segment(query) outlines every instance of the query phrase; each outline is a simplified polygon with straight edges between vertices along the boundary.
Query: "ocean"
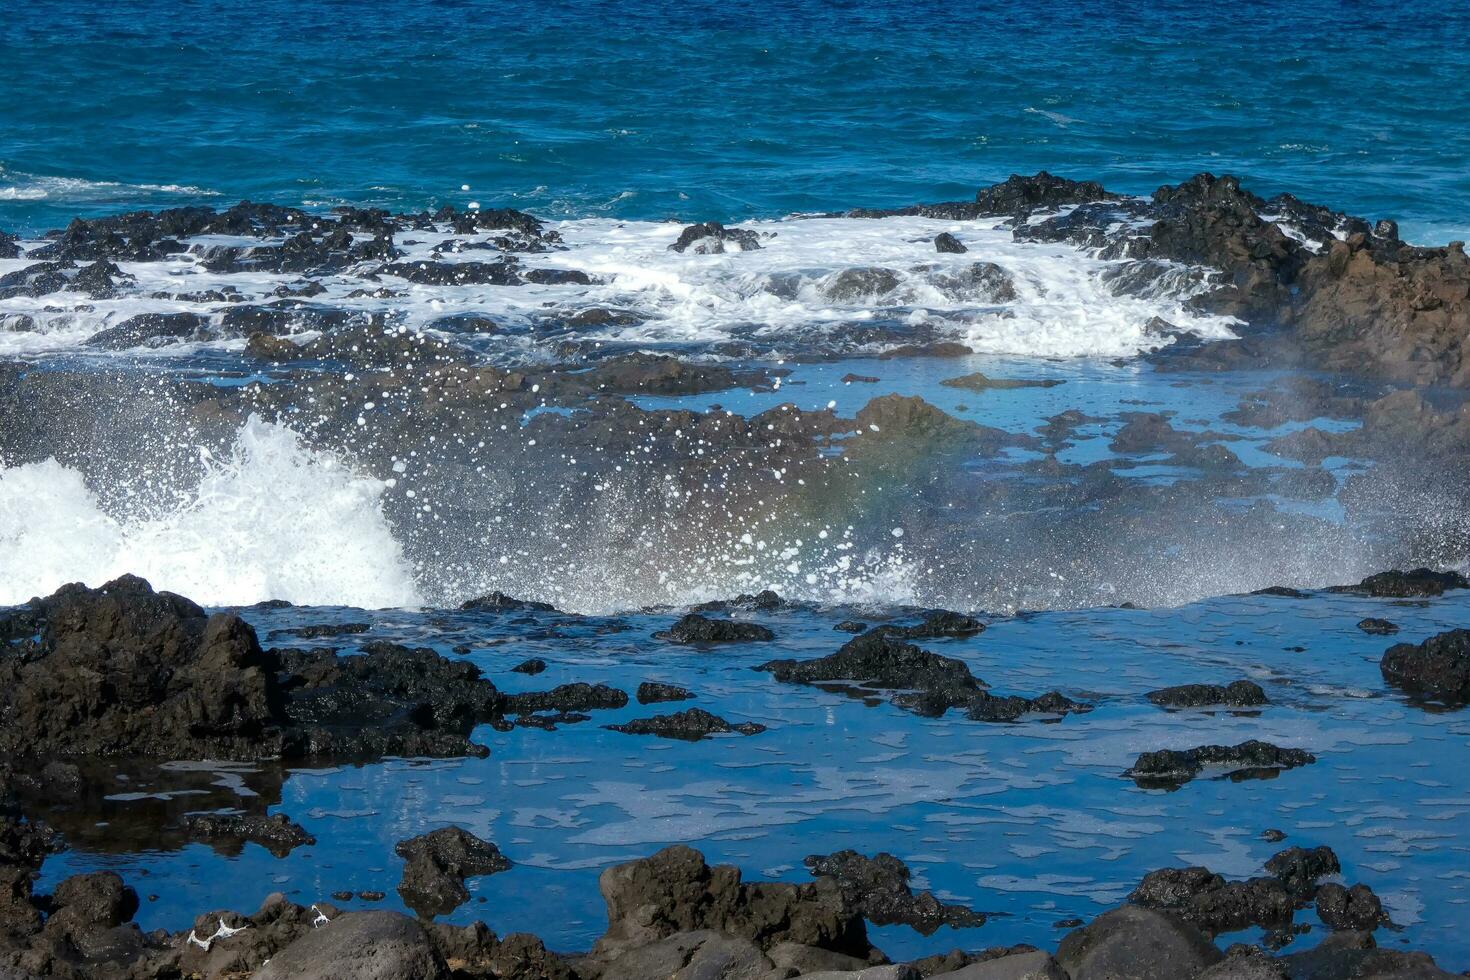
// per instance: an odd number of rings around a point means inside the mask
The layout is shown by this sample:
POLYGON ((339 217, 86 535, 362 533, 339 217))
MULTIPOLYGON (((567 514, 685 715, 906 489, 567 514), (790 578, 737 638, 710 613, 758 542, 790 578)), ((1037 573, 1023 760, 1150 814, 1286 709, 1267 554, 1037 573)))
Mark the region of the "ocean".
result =
MULTIPOLYGON (((1288 309, 1328 259, 1427 261, 1370 222, 1392 218, 1407 243, 1438 245, 1470 238, 1470 4, 1447 2, 1048 3, 471 0, 0 1, 0 442, 0 669, 36 667, 39 712, 89 685, 47 687, 56 639, 27 600, 130 573, 249 624, 279 685, 314 657, 396 654, 454 671, 470 664, 510 696, 571 684, 687 685, 688 701, 438 718, 410 683, 380 715, 331 723, 360 756, 164 760, 113 742, 101 758, 60 758, 47 741, 95 731, 137 685, 117 683, 35 738, 49 779, 76 771, 73 794, 20 801, 67 838, 36 877, 37 895, 75 873, 114 870, 141 893, 140 926, 184 931, 209 909, 251 911, 276 891, 303 905, 404 911, 395 842, 451 824, 499 844, 513 869, 469 881, 470 900, 445 920, 536 932, 557 952, 587 950, 605 930, 598 874, 669 844, 689 844, 756 881, 810 881, 802 859, 847 848, 900 857, 919 889, 992 916, 981 929, 870 930, 893 959, 1022 942, 1053 949, 1065 930, 1122 902, 1151 869, 1200 865, 1245 880, 1282 846, 1332 846, 1345 884, 1371 883, 1392 923, 1377 939, 1470 968, 1466 714, 1385 679, 1383 652, 1467 625, 1470 592, 1331 590, 1390 567, 1470 568, 1469 429, 1464 390, 1371 370, 1459 370, 1391 343, 1343 375, 1280 354, 1281 324, 1236 305, 1208 247, 1162 254, 1146 196, 1204 170, 1369 219, 1368 223, 1206 183, 1281 261, 1250 283, 1288 309), (760 665, 825 657, 866 629, 908 629, 937 607, 976 615, 988 628, 902 634, 979 678, 964 705, 925 705, 893 682, 784 683, 760 665), (847 216, 849 210, 975 199, 980 187, 1043 170, 1119 192, 1024 208, 847 216), (1143 753, 1259 740, 1313 755, 1310 764, 1214 766, 1167 787, 1125 776, 1143 753), (384 758, 377 729, 460 724, 488 757, 384 758), (198 814, 291 817, 315 840, 280 852, 193 829, 198 814), (691 706, 766 729, 681 742, 606 728, 691 706), (1266 703, 1165 708, 1146 696, 1159 687, 1259 683, 1266 703), (693 608, 704 612, 747 628, 737 642, 679 646, 662 635, 693 608), (75 219, 242 201, 266 206, 61 230, 75 219), (1046 691, 1086 706, 1057 714, 1046 691)), ((1396 311, 1455 326, 1454 249, 1396 311)), ((1224 936, 1299 952, 1322 942, 1328 924, 1303 904, 1295 931, 1253 926, 1224 936)), ((301 710, 352 714, 358 695, 327 693, 301 710)), ((0 684, 0 742, 14 722, 0 684)))
POLYGON ((1415 6, 1341 0, 1246 3, 1223 8, 1178 0, 1137 4, 1076 0, 1046 5, 988 2, 602 2, 471 0, 260 3, 8 0, 0 29, 0 229, 32 232, 65 224, 75 213, 246 199, 320 207, 343 203, 405 209, 481 201, 560 218, 727 220, 969 197, 976 186, 1043 169, 1138 194, 1202 171, 1237 174, 1263 196, 1285 191, 1363 216, 1396 218, 1411 241, 1438 242, 1470 237, 1470 126, 1470 8, 1445 0, 1415 6))

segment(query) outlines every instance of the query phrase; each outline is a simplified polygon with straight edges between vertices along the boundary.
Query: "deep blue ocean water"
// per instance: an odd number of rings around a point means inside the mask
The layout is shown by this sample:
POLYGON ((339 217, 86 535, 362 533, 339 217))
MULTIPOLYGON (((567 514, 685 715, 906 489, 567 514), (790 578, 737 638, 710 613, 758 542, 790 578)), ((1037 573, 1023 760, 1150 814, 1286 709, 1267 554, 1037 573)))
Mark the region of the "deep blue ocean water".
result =
POLYGON ((971 196, 976 185, 1043 168, 1139 193, 1203 170, 1239 173, 1261 192, 1287 191, 1366 215, 1398 217, 1409 237, 1430 242, 1466 237, 1470 221, 1470 4, 1439 0, 1414 5, 1340 0, 1244 4, 1063 2, 1052 4, 718 0, 659 2, 296 0, 80 3, 76 0, 2 0, 0 25, 0 228, 31 230, 59 225, 78 212, 243 198, 324 205, 345 201, 407 207, 483 199, 556 216, 727 218, 971 196))

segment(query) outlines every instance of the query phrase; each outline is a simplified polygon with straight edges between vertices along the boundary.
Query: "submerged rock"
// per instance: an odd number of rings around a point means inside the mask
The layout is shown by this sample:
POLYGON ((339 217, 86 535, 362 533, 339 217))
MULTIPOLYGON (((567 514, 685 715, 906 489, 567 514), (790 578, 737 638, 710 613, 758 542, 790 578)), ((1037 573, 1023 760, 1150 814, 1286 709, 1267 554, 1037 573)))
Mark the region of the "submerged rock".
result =
POLYGON ((1358 622, 1357 627, 1365 633, 1372 635, 1391 635, 1399 632, 1399 627, 1394 623, 1385 619, 1369 617, 1358 622))
POLYGON ((775 639, 775 635, 770 629, 755 623, 723 619, 712 619, 693 612, 679 619, 669 630, 655 632, 652 637, 673 643, 683 645, 747 642, 768 642, 775 639))
POLYGON ((832 879, 841 887, 845 900, 875 925, 908 925, 927 937, 944 925, 958 929, 985 925, 986 915, 957 905, 944 905, 929 891, 915 895, 909 887, 910 870, 902 861, 887 853, 880 853, 870 858, 851 850, 843 850, 827 855, 810 855, 803 862, 815 877, 832 879))
POLYGON ((457 827, 448 827, 399 842, 394 852, 407 861, 397 890, 405 903, 421 914, 430 916, 447 913, 469 899, 469 893, 464 884, 464 878, 493 874, 510 869, 511 864, 494 844, 483 840, 457 827))
POLYGON ((691 708, 676 713, 635 720, 626 723, 603 726, 611 730, 634 735, 651 735, 688 741, 696 741, 714 734, 728 734, 755 735, 766 730, 764 725, 749 722, 734 724, 699 708, 691 708))
POLYGON ((1432 637, 1419 644, 1401 643, 1390 647, 1381 658, 1380 669, 1386 682, 1416 696, 1453 706, 1470 703, 1470 629, 1456 629, 1432 637))
POLYGON ((1009 390, 1027 388, 1048 388, 1063 384, 1062 380, 1050 379, 1040 380, 991 378, 982 373, 977 372, 972 374, 940 381, 943 386, 978 392, 993 390, 1009 390))
POLYGON ((544 660, 537 658, 530 658, 512 667, 510 671, 533 676, 538 675, 546 670, 547 666, 544 660))
POLYGON ((1125 774, 1140 785, 1165 788, 1179 786, 1200 774, 1207 765, 1221 768, 1233 778, 1270 777, 1282 770, 1314 763, 1317 758, 1306 750, 1279 747, 1259 740, 1250 740, 1234 746, 1206 745, 1186 750, 1158 750, 1140 754, 1135 763, 1125 774))

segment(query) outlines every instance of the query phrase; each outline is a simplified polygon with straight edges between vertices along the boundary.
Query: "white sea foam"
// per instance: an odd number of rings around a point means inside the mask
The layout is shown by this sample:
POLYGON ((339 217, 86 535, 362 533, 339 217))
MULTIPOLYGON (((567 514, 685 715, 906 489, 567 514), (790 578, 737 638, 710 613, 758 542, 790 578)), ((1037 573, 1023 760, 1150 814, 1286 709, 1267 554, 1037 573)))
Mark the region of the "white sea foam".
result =
MULTIPOLYGON (((356 295, 364 280, 349 274, 322 278, 326 291, 313 302, 369 313, 385 313, 418 328, 456 313, 482 313, 513 329, 596 306, 630 312, 638 322, 577 329, 578 337, 657 347, 749 340, 766 349, 828 341, 845 350, 863 345, 850 337, 852 326, 905 325, 967 344, 978 352, 1057 358, 1131 356, 1171 342, 1149 327, 1156 317, 1205 339, 1229 339, 1233 319, 1198 314, 1186 305, 1198 282, 1186 275, 1167 276, 1145 295, 1117 295, 1106 277, 1117 265, 1064 244, 1014 242, 1010 230, 991 220, 959 222, 911 217, 881 219, 800 218, 742 223, 761 235, 761 249, 706 255, 670 251, 681 227, 670 223, 581 219, 556 223, 566 249, 523 257, 525 267, 579 270, 599 278, 597 285, 429 286, 382 280, 400 295, 384 299, 356 295), (1014 284, 1014 295, 996 295, 985 283, 967 279, 967 271, 978 261, 999 266, 1014 284), (879 269, 882 285, 865 294, 835 288, 843 271, 879 269), (942 230, 954 234, 970 247, 966 254, 937 254, 932 240, 942 230)), ((125 296, 99 300, 65 294, 0 301, 0 314, 27 314, 37 323, 34 333, 4 335, 0 344, 8 353, 76 346, 92 333, 142 312, 176 312, 191 306, 151 295, 234 287, 247 296, 273 300, 272 289, 298 275, 207 274, 189 257, 165 263, 119 263, 138 282, 125 296), (55 312, 68 299, 79 309, 55 312)), ((416 231, 402 236, 407 260, 426 260, 447 241, 492 238, 416 231)), ((525 340, 504 332, 490 341, 492 351, 524 353, 525 340)), ((486 261, 497 253, 478 249, 444 253, 442 261, 486 261)), ((0 274, 22 268, 25 259, 0 261, 0 274)), ((221 306, 192 308, 218 313, 221 306)))
POLYGON ((116 181, 96 181, 75 177, 33 174, 0 166, 0 201, 58 201, 81 204, 152 198, 163 196, 179 196, 183 197, 218 196, 218 192, 205 188, 180 184, 127 183, 116 181))
POLYGON ((106 513, 79 473, 52 460, 0 470, 0 603, 18 603, 74 580, 96 585, 126 572, 142 575, 156 587, 175 591, 210 605, 245 604, 275 597, 306 604, 378 607, 417 604, 417 586, 388 528, 379 502, 385 484, 356 474, 333 456, 308 451, 289 428, 252 418, 241 429, 229 458, 208 461, 203 479, 186 503, 162 515, 140 518, 106 513))

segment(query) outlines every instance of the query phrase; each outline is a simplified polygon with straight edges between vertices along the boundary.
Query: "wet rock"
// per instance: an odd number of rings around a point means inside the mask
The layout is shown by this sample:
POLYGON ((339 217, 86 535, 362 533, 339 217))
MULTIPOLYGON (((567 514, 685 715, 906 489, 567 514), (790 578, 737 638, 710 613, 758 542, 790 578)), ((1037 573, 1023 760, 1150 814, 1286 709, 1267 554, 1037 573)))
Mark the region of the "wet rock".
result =
POLYGON ((869 384, 878 383, 880 379, 876 377, 847 373, 841 380, 842 384, 862 383, 869 384))
POLYGON ((628 696, 624 692, 601 683, 595 684, 575 682, 559 686, 549 691, 514 694, 505 696, 505 709, 507 713, 528 713, 542 711, 584 711, 622 708, 628 704, 628 696))
POLYGON ((1288 837, 1286 833, 1278 829, 1271 828, 1262 832, 1260 836, 1262 840, 1272 843, 1280 842, 1288 837))
POLYGON ((1332 240, 1325 251, 1308 259, 1296 280, 1295 335, 1327 368, 1370 372, 1402 381, 1423 384, 1445 383, 1462 386, 1470 382, 1470 357, 1466 357, 1470 318, 1470 261, 1461 242, 1438 248, 1421 248, 1353 233, 1346 241, 1332 240))
POLYGON ((724 619, 712 619, 693 612, 679 619, 669 630, 654 632, 653 638, 681 645, 751 642, 768 642, 775 639, 775 634, 766 627, 754 623, 724 619))
POLYGON ((537 658, 531 658, 522 662, 511 668, 511 672, 515 672, 533 676, 538 675, 546 670, 547 665, 544 660, 537 658))
POLYGON ((254 974, 256 980, 441 980, 447 980, 449 971, 420 925, 401 914, 385 911, 345 912, 320 927, 310 931, 275 955, 254 974))
POLYGON ((86 345, 111 350, 121 350, 144 346, 159 346, 166 343, 193 338, 200 334, 205 324, 204 318, 197 314, 187 312, 170 314, 144 314, 132 317, 115 326, 99 331, 87 339, 86 345))
MULTIPOLYGON (((966 716, 972 720, 988 722, 1015 722, 1030 714, 1062 715, 1092 711, 1092 704, 1074 701, 1055 691, 1032 698, 1014 695, 1002 696, 980 691, 965 703, 966 716)), ((922 698, 911 704, 901 696, 894 701, 902 706, 910 706, 921 714, 930 714, 922 698)))
POLYGON ((1316 910, 1323 923, 1333 930, 1348 930, 1371 931, 1387 921, 1381 902, 1368 886, 1359 883, 1348 888, 1336 883, 1327 883, 1318 888, 1316 896, 1316 910))
POLYGON ((1147 695, 1148 700, 1158 706, 1174 708, 1211 706, 1250 707, 1266 705, 1270 703, 1261 687, 1253 682, 1239 679, 1227 685, 1191 684, 1170 687, 1153 691, 1147 695))
POLYGON ((509 286, 523 284, 519 263, 514 259, 508 257, 495 262, 444 262, 421 260, 390 263, 379 268, 376 273, 400 278, 417 285, 440 286, 485 285, 509 286))
POLYGON ((891 293, 899 287, 900 281, 897 273, 890 269, 873 267, 846 269, 827 278, 821 286, 824 295, 835 302, 848 303, 858 303, 868 300, 876 300, 891 293))
POLYGON ((975 200, 983 214, 994 215, 1027 216, 1037 211, 1054 209, 1067 204, 1078 204, 1116 199, 1116 195, 1106 191, 1100 184, 1092 181, 1076 181, 1051 175, 1044 170, 1032 176, 1012 174, 1006 181, 983 188, 978 191, 975 200))
POLYGON ((880 853, 870 858, 851 850, 843 850, 827 855, 810 855, 803 862, 815 877, 834 880, 842 890, 845 900, 873 924, 882 926, 898 924, 908 925, 924 936, 931 935, 942 926, 957 928, 978 927, 985 924, 985 915, 957 905, 944 905, 931 893, 914 894, 908 884, 911 872, 900 860, 888 853, 880 853))
POLYGON ((1195 927, 1173 914, 1126 904, 1104 914, 1085 926, 1068 934, 1057 949, 1056 958, 1071 980, 1175 980, 1193 976, 1223 959, 1223 954, 1195 927))
POLYGON ((676 713, 635 720, 621 724, 603 726, 611 730, 634 735, 651 735, 688 741, 696 741, 714 734, 731 734, 754 735, 766 730, 765 726, 751 722, 734 724, 699 708, 691 708, 676 713))
POLYGON ((288 237, 281 244, 221 245, 197 246, 190 250, 196 252, 200 264, 211 273, 300 273, 323 275, 341 272, 366 262, 390 260, 402 254, 393 245, 391 233, 381 233, 366 241, 359 241, 346 228, 336 227, 319 235, 315 229, 302 230, 288 237))
POLYGON ((284 734, 282 754, 288 757, 331 756, 346 758, 376 758, 386 755, 417 756, 487 755, 488 750, 467 740, 477 723, 499 719, 507 700, 471 663, 448 660, 429 648, 409 648, 386 642, 366 643, 357 656, 340 657, 330 650, 272 650, 278 671, 283 674, 288 726, 284 734))
POLYGON ((219 333, 226 337, 247 337, 257 333, 263 333, 275 336, 310 331, 330 331, 345 325, 353 316, 347 310, 306 303, 295 300, 278 300, 267 304, 240 304, 229 308, 220 314, 219 333))
POLYGON ((875 628, 874 632, 881 631, 888 635, 909 639, 927 639, 947 637, 965 637, 977 635, 985 630, 985 624, 972 616, 948 610, 935 610, 925 614, 920 623, 906 627, 881 626, 875 628))
POLYGON ((455 334, 482 334, 489 335, 501 332, 500 324, 486 315, 479 313, 461 313, 437 318, 428 324, 428 329, 455 334))
POLYGON ((776 591, 767 589, 754 594, 742 593, 732 599, 703 602, 690 607, 690 611, 696 613, 743 611, 771 611, 783 608, 788 604, 776 591))
POLYGON ((327 638, 346 635, 356 635, 368 632, 372 628, 370 623, 330 623, 326 624, 313 624, 301 627, 286 628, 272 631, 267 638, 272 640, 289 637, 304 639, 312 639, 327 638))
POLYGON ((995 304, 1004 304, 1013 302, 1019 298, 1015 280, 1009 271, 994 262, 978 261, 959 269, 946 270, 942 273, 931 277, 931 283, 945 293, 957 299, 979 300, 995 304))
POLYGON ((972 374, 940 381, 943 386, 978 392, 990 390, 1009 390, 1025 388, 1049 388, 1065 383, 1060 380, 992 379, 981 373, 977 372, 972 374))
POLYGON ((832 630, 854 634, 862 633, 867 630, 868 624, 852 620, 845 620, 834 625, 832 630))
POLYGON ((18 243, 19 239, 14 235, 0 230, 0 259, 12 259, 20 257, 22 250, 18 243))
POLYGON ((248 336, 244 352, 250 357, 277 362, 291 361, 303 357, 301 347, 292 341, 267 332, 255 332, 248 336))
POLYGON ((609 930, 594 946, 593 955, 606 959, 677 933, 708 929, 751 941, 764 950, 782 943, 796 943, 867 959, 872 951, 861 913, 847 906, 838 883, 823 878, 809 884, 743 883, 738 869, 732 866, 709 867, 697 850, 675 845, 650 857, 609 868, 602 873, 598 884, 608 909, 609 930))
POLYGON ((46 823, 4 813, 0 818, 0 866, 7 865, 30 869, 39 868, 47 855, 66 849, 62 837, 46 823))
POLYGON ((256 843, 278 857, 284 857, 297 846, 316 844, 316 838, 284 814, 266 815, 236 812, 232 813, 204 813, 187 815, 182 824, 191 837, 214 844, 222 844, 236 855, 245 842, 256 843))
POLYGON ((963 661, 935 654, 886 633, 875 630, 856 637, 827 657, 804 661, 788 659, 770 661, 755 668, 771 673, 778 682, 816 684, 827 682, 847 682, 868 689, 925 692, 950 707, 966 703, 981 690, 981 685, 963 661))
POLYGON ((968 248, 949 232, 941 232, 934 239, 935 248, 937 252, 945 254, 962 254, 968 252, 968 248))
POLYGON ((632 325, 641 322, 641 317, 635 313, 596 307, 579 311, 564 320, 565 325, 572 328, 593 328, 598 327, 632 325))
POLYGON ((85 293, 94 299, 108 299, 118 295, 120 287, 133 283, 135 278, 123 272, 110 261, 100 260, 79 270, 71 281, 71 288, 85 293))
POLYGON ((406 904, 422 915, 430 916, 448 913, 469 899, 469 893, 464 884, 464 878, 492 874, 508 870, 512 865, 494 844, 483 840, 457 827, 448 827, 399 842, 394 852, 407 861, 397 890, 406 904))
POLYGON ((754 231, 738 228, 727 228, 718 222, 708 222, 685 227, 676 241, 669 246, 669 250, 681 253, 691 251, 697 254, 724 254, 727 250, 727 243, 733 243, 738 251, 750 251, 760 249, 760 236, 754 231))
POLYGON ((954 358, 967 357, 975 353, 971 348, 961 343, 950 341, 942 341, 920 344, 906 344, 886 350, 879 355, 879 360, 888 360, 923 357, 932 358, 954 358))
POLYGON ((1417 697, 1453 706, 1470 703, 1470 629, 1456 629, 1432 637, 1419 644, 1399 643, 1389 648, 1381 658, 1380 669, 1386 682, 1417 697))
POLYGON ((1356 585, 1331 587, 1329 591, 1350 593, 1378 597, 1404 598, 1435 597, 1442 595, 1446 590, 1470 588, 1470 580, 1460 573, 1452 571, 1441 572, 1425 568, 1420 568, 1410 571, 1392 570, 1369 576, 1356 585))
POLYGON ((1330 847, 1320 846, 1309 849, 1296 847, 1288 848, 1271 857, 1265 864, 1266 871, 1279 880, 1298 901, 1307 901, 1316 893, 1318 879, 1341 872, 1339 860, 1330 847))
POLYGON ((523 275, 525 282, 541 285, 581 285, 585 286, 600 285, 603 281, 580 270, 543 268, 526 270, 523 275))
POLYGON ((1252 878, 1246 881, 1229 881, 1203 867, 1190 867, 1158 870, 1149 873, 1127 899, 1136 905, 1169 911, 1194 924, 1208 934, 1235 931, 1254 925, 1269 929, 1281 929, 1291 924, 1296 904, 1294 896, 1277 877, 1252 878))
POLYGON ((919 397, 890 394, 871 399, 856 415, 857 436, 852 440, 850 452, 858 457, 870 452, 882 453, 896 465, 906 462, 912 457, 930 454, 941 449, 969 449, 982 454, 994 453, 1004 446, 1024 444, 1029 440, 954 417, 919 397))
POLYGON ((641 704, 662 703, 686 700, 693 698, 693 693, 683 687, 655 682, 642 682, 636 690, 636 699, 641 704))
POLYGON ((1370 635, 1391 635, 1399 632, 1399 627, 1392 622, 1381 618, 1369 617, 1358 622, 1357 627, 1362 631, 1370 635))
POLYGON ((95 590, 72 584, 50 596, 0 614, 0 635, 15 639, 0 660, 0 746, 9 757, 38 753, 62 755, 251 758, 273 754, 267 731, 282 721, 272 703, 273 685, 268 662, 249 626, 232 613, 209 615, 184 597, 154 592, 143 579, 126 576, 95 590))
POLYGON ((557 611, 553 605, 541 602, 520 599, 495 591, 483 596, 468 600, 461 604, 460 609, 464 611, 486 612, 531 611, 553 612, 557 611))
POLYGON ((1177 787, 1199 775, 1207 765, 1219 767, 1233 778, 1256 778, 1273 776, 1280 771, 1313 763, 1317 760, 1311 753, 1299 749, 1283 748, 1258 740, 1250 740, 1234 746, 1206 745, 1186 750, 1159 750, 1140 754, 1135 763, 1125 774, 1141 786, 1162 788, 1177 787))
POLYGON ((74 268, 74 263, 67 261, 37 262, 16 271, 0 275, 0 300, 24 297, 38 297, 70 288, 71 284, 71 272, 74 268))
POLYGON ((1297 589, 1281 586, 1273 586, 1253 591, 1249 595, 1277 597, 1283 598, 1302 599, 1308 598, 1310 594, 1297 589))

